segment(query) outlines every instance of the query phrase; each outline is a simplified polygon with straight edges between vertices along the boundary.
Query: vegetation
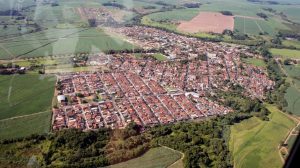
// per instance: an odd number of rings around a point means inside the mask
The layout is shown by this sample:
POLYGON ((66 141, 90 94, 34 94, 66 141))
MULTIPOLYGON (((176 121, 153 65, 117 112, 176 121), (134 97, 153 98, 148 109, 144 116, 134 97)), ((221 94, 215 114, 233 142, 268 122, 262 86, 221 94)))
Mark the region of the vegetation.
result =
MULTIPOLYGON (((31 114, 39 112, 48 111, 51 109, 51 103, 54 91, 55 81, 56 81, 55 77, 51 76, 45 76, 34 74, 26 74, 23 75, 0 76, 0 97, 3 98, 0 102, 0 107, 1 111, 0 120, 19 116, 31 114)), ((12 121, 11 124, 15 124, 12 121)))
POLYGON ((243 58, 242 61, 248 64, 249 64, 260 67, 266 67, 266 63, 262 60, 257 58, 243 58))
POLYGON ((282 163, 279 157, 278 150, 278 146, 285 137, 288 131, 295 126, 294 121, 289 118, 284 114, 278 110, 275 106, 271 105, 267 105, 267 107, 271 113, 269 116, 270 121, 262 121, 255 117, 244 121, 231 127, 230 144, 230 150, 232 151, 234 160, 234 166, 238 168, 241 167, 265 167, 265 165, 272 167, 282 167, 282 163))
POLYGON ((299 59, 300 57, 300 52, 299 50, 283 49, 271 48, 270 51, 274 56, 280 56, 282 58, 287 59, 285 58, 289 58, 294 59, 292 58, 299 59))
POLYGON ((164 147, 156 147, 158 148, 153 148, 146 152, 146 153, 139 157, 128 161, 113 165, 112 165, 107 168, 125 168, 123 167, 137 168, 141 167, 141 163, 142 164, 144 168, 163 167, 167 167, 175 162, 182 157, 182 154, 180 152, 164 147))

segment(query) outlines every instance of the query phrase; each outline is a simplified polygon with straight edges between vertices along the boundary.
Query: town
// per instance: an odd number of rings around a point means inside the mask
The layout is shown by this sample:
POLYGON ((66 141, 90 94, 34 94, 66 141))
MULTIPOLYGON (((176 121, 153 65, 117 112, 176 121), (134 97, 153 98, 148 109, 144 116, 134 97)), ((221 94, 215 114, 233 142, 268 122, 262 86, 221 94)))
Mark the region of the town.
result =
POLYGON ((234 111, 210 99, 205 95, 213 89, 228 90, 230 84, 242 86, 245 90, 245 96, 253 98, 264 99, 266 91, 271 90, 275 83, 269 80, 265 69, 243 63, 240 58, 241 52, 251 57, 259 57, 247 51, 245 47, 228 45, 219 43, 205 42, 151 28, 141 27, 124 27, 115 29, 114 31, 123 34, 131 41, 140 45, 145 50, 157 49, 167 57, 167 61, 159 61, 151 57, 151 53, 141 53, 142 56, 137 58, 134 53, 99 54, 89 61, 90 64, 97 64, 106 67, 104 71, 68 73, 58 74, 59 78, 57 84, 57 104, 53 109, 52 130, 59 130, 65 128, 75 128, 86 130, 108 127, 113 129, 118 128, 125 128, 131 121, 142 126, 151 126, 195 119, 202 119, 206 117, 226 114, 234 111))

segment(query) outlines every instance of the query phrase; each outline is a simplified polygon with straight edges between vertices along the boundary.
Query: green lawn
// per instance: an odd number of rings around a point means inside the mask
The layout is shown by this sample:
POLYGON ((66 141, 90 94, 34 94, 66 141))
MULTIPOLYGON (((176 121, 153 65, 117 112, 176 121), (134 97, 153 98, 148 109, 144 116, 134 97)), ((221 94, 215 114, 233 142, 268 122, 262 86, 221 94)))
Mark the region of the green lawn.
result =
POLYGON ((242 61, 248 64, 249 64, 260 67, 266 67, 266 65, 264 61, 260 59, 254 58, 243 58, 242 61))
POLYGON ((35 134, 45 133, 49 132, 50 128, 51 120, 51 110, 47 112, 41 113, 34 115, 24 117, 20 118, 16 118, 11 120, 4 120, 0 121, 0 139, 4 139, 17 138, 31 135, 32 134, 37 133, 35 134))
POLYGON ((290 58, 293 59, 293 58, 295 59, 299 59, 300 57, 300 50, 283 49, 272 48, 271 47, 270 51, 273 55, 278 56, 279 56, 284 59, 290 58))
POLYGON ((231 133, 229 146, 234 158, 234 164, 236 168, 242 167, 245 168, 254 168, 252 167, 258 168, 267 166, 273 168, 278 167, 278 168, 283 166, 283 163, 281 162, 278 150, 278 146, 285 137, 289 130, 293 128, 296 124, 289 118, 284 114, 283 114, 275 107, 271 105, 267 105, 267 107, 271 112, 270 116, 269 114, 270 121, 263 121, 255 117, 249 119, 235 125, 231 127, 231 133))
POLYGON ((43 76, 36 74, 28 74, 24 75, 20 75, 0 76, 0 98, 1 96, 0 103, 0 120, 4 119, 18 116, 31 114, 39 112, 46 111, 51 109, 51 105, 54 92, 54 88, 56 80, 54 76, 43 76))
POLYGON ((117 164, 109 166, 108 168, 126 168, 124 167, 133 168, 140 168, 142 164, 143 166, 141 167, 146 168, 158 168, 167 167, 175 162, 182 157, 181 153, 164 147, 160 147, 156 148, 153 148, 141 156, 137 158, 124 162, 117 164))

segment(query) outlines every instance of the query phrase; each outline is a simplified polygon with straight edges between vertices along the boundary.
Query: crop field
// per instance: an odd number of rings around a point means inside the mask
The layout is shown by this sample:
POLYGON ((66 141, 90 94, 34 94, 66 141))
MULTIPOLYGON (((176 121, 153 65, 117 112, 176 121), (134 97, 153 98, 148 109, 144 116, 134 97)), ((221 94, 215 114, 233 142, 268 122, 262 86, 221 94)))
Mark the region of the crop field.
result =
POLYGON ((248 64, 260 67, 266 67, 266 64, 263 60, 255 58, 245 58, 247 59, 243 58, 242 61, 248 64))
POLYGON ((269 116, 270 121, 263 121, 255 117, 249 119, 235 125, 231 127, 230 144, 230 149, 233 155, 234 159, 234 167, 240 168, 241 167, 245 168, 250 167, 248 168, 257 167, 255 168, 265 167, 266 164, 270 167, 282 167, 283 163, 281 162, 278 150, 278 146, 285 137, 288 132, 296 125, 293 120, 292 120, 278 110, 275 106, 267 105, 267 108, 272 112, 269 116))
POLYGON ((300 110, 299 112, 300 106, 300 66, 298 65, 284 65, 283 67, 285 71, 288 75, 288 79, 291 81, 291 85, 287 90, 284 96, 288 104, 286 110, 296 115, 300 116, 300 110))
POLYGON ((276 30, 275 29, 269 22, 264 20, 254 19, 239 17, 235 17, 235 30, 241 33, 248 34, 259 35, 259 33, 265 33, 265 32, 271 35, 274 35, 276 30))
MULTIPOLYGON (((54 88, 56 80, 53 76, 43 76, 35 74, 27 74, 23 75, 0 76, 0 95, 1 99, 0 100, 0 120, 20 116, 27 115, 39 112, 49 111, 51 108, 51 104, 54 92, 54 88)), ((11 123, 14 124, 14 122, 11 123)))
POLYGON ((45 133, 49 132, 50 128, 51 118, 52 114, 50 110, 42 113, 39 113, 32 115, 6 120, 0 120, 0 140, 3 139, 17 138, 31 135, 32 134, 38 134, 45 133))
POLYGON ((148 168, 163 167, 167 167, 175 162, 182 157, 181 153, 164 147, 160 147, 156 148, 153 148, 141 156, 137 158, 124 162, 118 164, 112 165, 106 168, 125 168, 123 167, 137 168, 141 167, 141 163, 143 164, 143 168, 148 168))
POLYGON ((91 53, 96 52, 104 51, 112 49, 117 50, 128 49, 132 49, 133 46, 129 43, 124 41, 120 38, 107 34, 103 31, 99 29, 50 29, 45 31, 32 34, 28 34, 16 38, 4 40, 0 41, 0 58, 5 59, 9 59, 18 57, 22 58, 33 57, 40 57, 52 55, 68 54, 72 53, 89 52, 91 53))
POLYGON ((284 59, 290 58, 293 59, 299 59, 300 57, 300 50, 285 49, 281 49, 271 48, 270 51, 274 56, 278 56, 284 59))

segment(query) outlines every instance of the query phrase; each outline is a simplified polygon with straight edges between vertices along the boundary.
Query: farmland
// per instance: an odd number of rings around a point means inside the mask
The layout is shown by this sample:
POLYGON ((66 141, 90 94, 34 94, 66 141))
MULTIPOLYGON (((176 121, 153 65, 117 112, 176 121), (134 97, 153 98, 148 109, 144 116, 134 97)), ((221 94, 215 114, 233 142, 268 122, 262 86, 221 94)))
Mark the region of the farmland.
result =
POLYGON ((49 132, 50 130, 51 110, 32 115, 6 120, 0 120, 0 140, 2 139, 6 139, 24 137, 28 136, 32 134, 40 134, 49 132))
POLYGON ((300 41, 292 40, 285 40, 281 43, 285 46, 289 47, 293 46, 291 47, 295 47, 299 49, 300 49, 300 41))
POLYGON ((26 75, 0 76, 0 92, 1 98, 0 105, 1 112, 0 119, 4 119, 19 116, 31 114, 44 111, 50 110, 52 98, 54 91, 54 84, 56 80, 53 76, 42 76, 35 74, 28 74, 26 75))
POLYGON ((107 167, 108 168, 125 168, 123 167, 137 168, 141 167, 141 163, 142 163, 144 168, 164 167, 167 167, 175 162, 182 157, 182 154, 180 152, 176 151, 163 147, 159 147, 157 148, 153 148, 141 156, 137 158, 131 160, 107 167))
POLYGON ((284 114, 279 111, 275 106, 271 105, 267 105, 267 108, 270 110, 271 114, 269 115, 270 121, 263 121, 257 118, 253 117, 249 119, 235 125, 231 127, 230 144, 230 149, 233 154, 235 167, 265 167, 266 164, 270 167, 282 167, 282 161, 281 163, 278 150, 278 146, 285 137, 289 130, 293 128, 295 125, 294 121, 289 118, 284 114))
POLYGON ((285 49, 281 49, 271 48, 270 51, 274 56, 278 56, 284 59, 290 58, 293 59, 299 59, 300 57, 300 52, 299 50, 285 49))
POLYGON ((300 106, 300 74, 300 66, 290 65, 288 66, 284 66, 284 69, 288 75, 291 85, 287 90, 285 94, 285 98, 288 104, 286 110, 296 115, 300 116, 300 110, 299 112, 300 106))
POLYGON ((2 40, 0 43, 1 48, 0 49, 0 58, 5 59, 9 59, 17 57, 23 58, 44 56, 51 55, 71 54, 73 53, 88 52, 92 53, 104 51, 113 49, 115 50, 128 49, 132 49, 133 46, 127 42, 125 42, 121 39, 117 37, 106 34, 103 30, 99 29, 50 29, 48 30, 28 35, 24 35, 10 40, 2 40))

